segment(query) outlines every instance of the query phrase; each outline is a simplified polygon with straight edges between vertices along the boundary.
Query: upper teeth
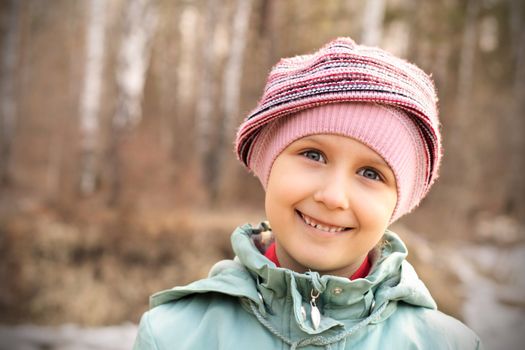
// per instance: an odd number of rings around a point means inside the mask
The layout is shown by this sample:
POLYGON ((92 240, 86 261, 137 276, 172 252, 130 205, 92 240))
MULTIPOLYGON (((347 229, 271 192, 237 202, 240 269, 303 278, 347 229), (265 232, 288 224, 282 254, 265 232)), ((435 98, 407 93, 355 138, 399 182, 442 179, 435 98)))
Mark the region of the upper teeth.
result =
POLYGON ((336 232, 340 232, 346 229, 344 227, 330 226, 326 226, 319 223, 314 219, 309 217, 302 213, 301 214, 301 215, 304 220, 308 225, 320 230, 333 233, 336 232))

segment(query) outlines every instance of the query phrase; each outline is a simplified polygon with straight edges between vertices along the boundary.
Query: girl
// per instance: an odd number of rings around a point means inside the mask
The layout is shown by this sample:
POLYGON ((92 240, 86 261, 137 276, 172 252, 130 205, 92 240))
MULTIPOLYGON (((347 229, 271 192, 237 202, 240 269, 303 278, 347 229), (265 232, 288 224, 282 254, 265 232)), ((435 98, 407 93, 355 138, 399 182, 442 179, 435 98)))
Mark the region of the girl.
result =
POLYGON ((237 258, 215 264, 207 278, 188 285, 157 293, 151 297, 151 309, 142 317, 134 349, 320 349, 481 349, 480 339, 461 322, 440 312, 428 291, 406 259, 406 247, 397 235, 387 229, 390 224, 417 206, 437 177, 441 156, 441 145, 435 88, 429 77, 417 67, 380 49, 357 45, 350 38, 341 38, 327 44, 316 53, 282 60, 271 70, 262 99, 239 129, 236 142, 237 156, 260 180, 265 190, 265 208, 268 221, 255 228, 246 224, 232 233, 232 245, 237 258))

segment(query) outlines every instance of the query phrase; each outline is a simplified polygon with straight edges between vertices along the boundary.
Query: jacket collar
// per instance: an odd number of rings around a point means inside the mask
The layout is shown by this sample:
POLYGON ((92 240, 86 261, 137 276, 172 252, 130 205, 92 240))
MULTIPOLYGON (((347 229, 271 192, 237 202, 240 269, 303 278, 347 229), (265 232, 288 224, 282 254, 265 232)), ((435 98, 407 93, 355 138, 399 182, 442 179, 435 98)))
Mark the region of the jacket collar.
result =
POLYGON ((259 313, 268 318, 281 317, 282 308, 291 307, 292 314, 301 330, 311 334, 316 334, 338 325, 349 325, 379 312, 370 322, 379 322, 392 315, 398 301, 429 308, 436 309, 436 304, 410 264, 406 260, 407 248, 395 233, 386 231, 384 235, 385 245, 371 253, 372 269, 368 276, 351 281, 347 278, 326 275, 322 276, 315 272, 299 273, 283 268, 279 268, 259 251, 261 238, 267 226, 255 227, 245 225, 236 229, 231 236, 232 245, 237 259, 219 262, 210 270, 209 278, 198 281, 188 285, 157 293, 150 298, 151 307, 184 297, 191 294, 217 292, 246 299, 256 306, 259 313), (311 312, 310 301, 318 292, 319 296, 315 301, 323 316, 319 327, 314 327, 307 314, 311 312), (282 303, 291 301, 291 305, 282 305, 282 303))

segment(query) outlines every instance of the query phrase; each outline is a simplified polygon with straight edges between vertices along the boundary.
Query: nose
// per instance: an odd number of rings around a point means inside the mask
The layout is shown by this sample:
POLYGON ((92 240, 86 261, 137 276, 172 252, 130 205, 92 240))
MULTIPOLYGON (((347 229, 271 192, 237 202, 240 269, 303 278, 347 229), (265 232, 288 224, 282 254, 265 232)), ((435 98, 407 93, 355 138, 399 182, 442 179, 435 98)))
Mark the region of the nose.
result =
POLYGON ((314 200, 325 205, 325 206, 331 210, 341 209, 345 210, 350 207, 349 189, 350 187, 348 174, 343 174, 337 173, 322 180, 318 189, 314 194, 314 200))

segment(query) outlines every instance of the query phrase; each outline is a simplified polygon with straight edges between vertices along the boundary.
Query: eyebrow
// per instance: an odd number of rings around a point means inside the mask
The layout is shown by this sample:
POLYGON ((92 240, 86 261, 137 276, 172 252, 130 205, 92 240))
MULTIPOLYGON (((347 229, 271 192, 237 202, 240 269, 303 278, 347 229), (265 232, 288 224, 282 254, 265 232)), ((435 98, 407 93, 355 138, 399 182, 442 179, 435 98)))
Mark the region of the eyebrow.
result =
POLYGON ((326 145, 324 144, 326 143, 319 140, 318 139, 317 135, 313 134, 315 135, 309 135, 301 138, 300 140, 306 141, 310 141, 322 146, 326 145))
MULTIPOLYGON (((344 135, 334 134, 332 135, 340 136, 349 137, 370 149, 373 153, 369 154, 375 158, 372 161, 372 163, 376 164, 389 166, 387 162, 374 150, 369 146, 361 141, 351 137, 344 135)), ((302 138, 302 140, 304 140, 309 141, 321 146, 327 146, 325 142, 323 140, 319 140, 317 136, 319 135, 315 134, 313 135, 309 135, 302 138)))

